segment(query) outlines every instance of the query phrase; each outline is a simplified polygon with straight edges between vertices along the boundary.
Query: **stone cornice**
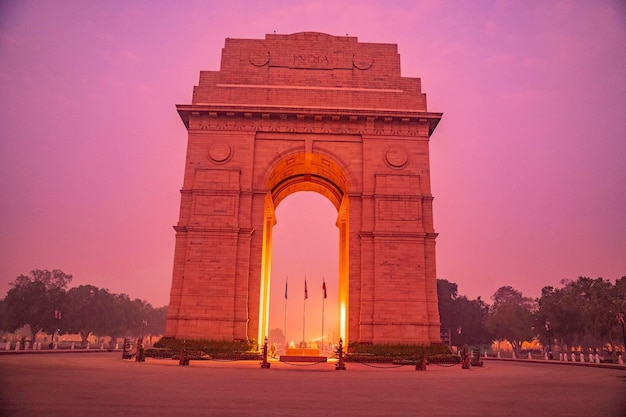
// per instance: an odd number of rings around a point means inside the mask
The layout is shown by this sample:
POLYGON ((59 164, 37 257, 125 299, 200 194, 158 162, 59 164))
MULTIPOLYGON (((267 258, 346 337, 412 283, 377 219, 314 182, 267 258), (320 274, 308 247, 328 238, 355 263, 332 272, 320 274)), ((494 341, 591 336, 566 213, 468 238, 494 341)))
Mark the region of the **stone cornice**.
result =
POLYGON ((177 233, 186 234, 190 233, 207 234, 233 234, 252 235, 254 232, 254 228, 249 227, 245 228, 228 227, 220 228, 212 228, 196 226, 174 225, 173 228, 177 233))
POLYGON ((409 240, 418 239, 422 239, 429 238, 429 235, 438 235, 434 233, 415 232, 397 231, 361 231, 358 235, 362 238, 368 238, 373 239, 377 238, 384 239, 393 239, 398 240, 411 239, 409 240))
POLYGON ((406 110, 402 109, 370 109, 348 108, 301 107, 279 106, 242 105, 234 105, 202 103, 188 105, 177 105, 177 110, 185 126, 189 129, 190 125, 190 118, 194 115, 212 118, 282 120, 290 119, 295 121, 320 120, 318 121, 328 120, 358 123, 368 122, 377 123, 428 124, 428 136, 432 135, 443 114, 439 113, 406 110))

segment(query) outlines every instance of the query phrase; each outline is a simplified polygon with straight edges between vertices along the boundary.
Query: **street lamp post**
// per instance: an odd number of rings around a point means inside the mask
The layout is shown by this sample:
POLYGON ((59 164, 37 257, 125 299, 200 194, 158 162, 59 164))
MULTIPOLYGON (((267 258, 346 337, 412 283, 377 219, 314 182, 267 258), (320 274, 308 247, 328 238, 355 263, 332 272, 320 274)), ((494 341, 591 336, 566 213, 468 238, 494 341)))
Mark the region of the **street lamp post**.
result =
POLYGON ((144 332, 145 328, 147 324, 147 322, 144 318, 144 320, 142 320, 142 324, 141 339, 140 339, 143 344, 144 332))
MULTIPOLYGON (((60 323, 62 315, 61 310, 60 308, 56 308, 54 311, 54 321, 52 338, 51 342, 49 346, 52 349, 56 348, 55 347, 55 331, 59 336, 60 332, 60 323)), ((57 346, 58 344, 58 340, 57 341, 57 346)), ((58 335, 57 338, 58 339, 58 335)))
POLYGON ((619 312, 617 318, 619 324, 621 324, 623 336, 624 346, 624 351, 626 355, 626 340, 625 321, 625 314, 622 310, 622 312, 619 312))
POLYGON ((551 344, 550 325, 550 320, 548 319, 547 318, 544 325, 547 333, 548 341, 548 355, 549 359, 553 359, 553 356, 551 348, 551 344))

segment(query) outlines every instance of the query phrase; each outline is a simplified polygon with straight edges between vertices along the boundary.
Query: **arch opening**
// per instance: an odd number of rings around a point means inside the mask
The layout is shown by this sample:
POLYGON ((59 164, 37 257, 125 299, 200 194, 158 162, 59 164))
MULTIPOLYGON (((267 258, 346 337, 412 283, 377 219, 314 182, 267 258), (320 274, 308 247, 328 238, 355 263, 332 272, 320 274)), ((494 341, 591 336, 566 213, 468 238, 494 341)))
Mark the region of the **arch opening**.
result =
POLYGON ((337 210, 326 197, 314 192, 301 191, 289 195, 276 209, 276 224, 272 230, 272 256, 269 310, 269 343, 277 342, 279 350, 285 346, 281 342, 294 343, 290 346, 300 347, 300 342, 305 341, 308 348, 317 348, 322 352, 331 352, 332 348, 329 343, 337 341, 339 332, 338 271, 338 245, 339 231, 336 225, 337 210), (308 299, 304 298, 305 291, 304 282, 306 278, 308 299))
MULTIPOLYGON (((338 311, 336 315, 337 319, 338 334, 344 341, 348 341, 348 325, 347 320, 349 307, 348 292, 348 237, 349 203, 347 193, 347 180, 339 164, 326 156, 312 153, 301 153, 286 157, 276 163, 267 178, 267 192, 265 200, 261 269, 261 286, 259 308, 258 341, 263 340, 269 333, 270 303, 270 285, 272 274, 272 252, 273 228, 277 221, 276 209, 283 200, 293 194, 303 191, 317 193, 327 198, 337 210, 337 216, 335 224, 338 229, 339 240, 338 245, 337 296, 338 311)), ((323 277, 311 277, 311 284, 316 288, 323 277)), ((305 271, 293 279, 304 280, 305 271)), ((282 280, 279 275, 275 279, 282 280)))

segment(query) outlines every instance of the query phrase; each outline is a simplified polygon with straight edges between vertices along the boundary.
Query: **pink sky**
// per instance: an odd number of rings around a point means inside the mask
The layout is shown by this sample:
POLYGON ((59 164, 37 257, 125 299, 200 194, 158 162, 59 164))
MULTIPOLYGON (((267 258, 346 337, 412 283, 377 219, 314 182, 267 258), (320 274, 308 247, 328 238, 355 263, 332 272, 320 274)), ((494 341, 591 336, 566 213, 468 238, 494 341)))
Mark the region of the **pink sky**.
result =
MULTIPOLYGON (((158 1, 58 2, 8 0, 0 3, 0 295, 17 276, 33 269, 61 269, 74 275, 73 285, 90 284, 144 299, 156 306, 168 304, 174 248, 174 226, 178 217, 187 136, 174 104, 188 104, 200 70, 218 70, 224 38, 264 38, 265 34, 310 31, 357 36, 361 42, 397 43, 404 77, 421 77, 431 111, 445 113, 431 140, 432 183, 437 244, 438 277, 458 283, 460 293, 488 300, 498 287, 509 284, 529 296, 538 296, 542 287, 582 275, 613 280, 626 274, 626 21, 624 1, 310 1, 158 1)), ((273 267, 271 326, 282 327, 284 276, 290 276, 290 333, 302 332, 302 300, 296 296, 306 274, 311 297, 307 308, 317 312, 322 276, 330 284, 327 308, 336 315, 336 233, 334 208, 321 197, 304 193, 289 196, 278 208, 273 267), (311 223, 296 231, 297 216, 311 223), (295 249, 302 243, 317 244, 317 249, 295 249)), ((308 317, 311 327, 320 326, 320 318, 308 317)))

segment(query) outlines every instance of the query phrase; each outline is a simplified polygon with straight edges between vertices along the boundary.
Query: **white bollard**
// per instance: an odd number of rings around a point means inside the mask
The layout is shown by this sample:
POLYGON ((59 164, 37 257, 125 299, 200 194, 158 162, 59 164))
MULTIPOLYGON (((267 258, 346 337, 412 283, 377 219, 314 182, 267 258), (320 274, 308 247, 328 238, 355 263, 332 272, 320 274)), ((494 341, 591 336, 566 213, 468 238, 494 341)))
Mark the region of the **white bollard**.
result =
POLYGON ((591 363, 595 362, 594 361, 594 357, 592 353, 589 353, 588 357, 589 359, 588 361, 591 363))
POLYGON ((15 350, 20 350, 20 343, 21 345, 20 341, 17 341, 15 346, 15 350))
POLYGON ((53 349, 56 350, 58 349, 58 342, 55 341, 53 344, 53 349))
POLYGON ((485 350, 484 355, 484 357, 487 358, 488 356, 487 352, 485 350))
POLYGON ((24 350, 29 350, 30 348, 30 343, 28 340, 26 343, 25 341, 24 350))
POLYGON ((595 362, 599 364, 600 362, 600 358, 598 353, 596 353, 595 356, 595 362))
POLYGON ((73 341, 70 348, 71 350, 75 349, 75 344, 73 341))
POLYGON ((90 348, 90 342, 87 342, 87 344, 86 349, 89 350, 90 348))
POLYGON ((497 353, 497 358, 500 359, 501 359, 501 354, 499 350, 497 353))
POLYGON ((547 360, 549 359, 548 352, 545 352, 544 355, 544 359, 547 360))
POLYGON ((574 352, 572 352, 571 355, 571 360, 572 362, 576 362, 576 357, 574 352))
POLYGON ((9 342, 11 341, 7 341, 5 346, 5 350, 10 350, 11 343, 9 342))
POLYGON ((101 343, 100 348, 102 351, 104 348, 104 343, 101 343))
POLYGON ((579 356, 580 358, 580 362, 583 363, 585 362, 584 354, 581 352, 579 356))
POLYGON ((623 365, 624 363, 621 353, 618 357, 618 364, 623 365))
POLYGON ((531 360, 532 358, 531 352, 528 352, 528 359, 531 360))
POLYGON ((119 348, 119 343, 116 343, 115 348, 115 350, 118 350, 119 348))
POLYGON ((516 359, 516 356, 515 351, 512 351, 512 359, 516 359))

